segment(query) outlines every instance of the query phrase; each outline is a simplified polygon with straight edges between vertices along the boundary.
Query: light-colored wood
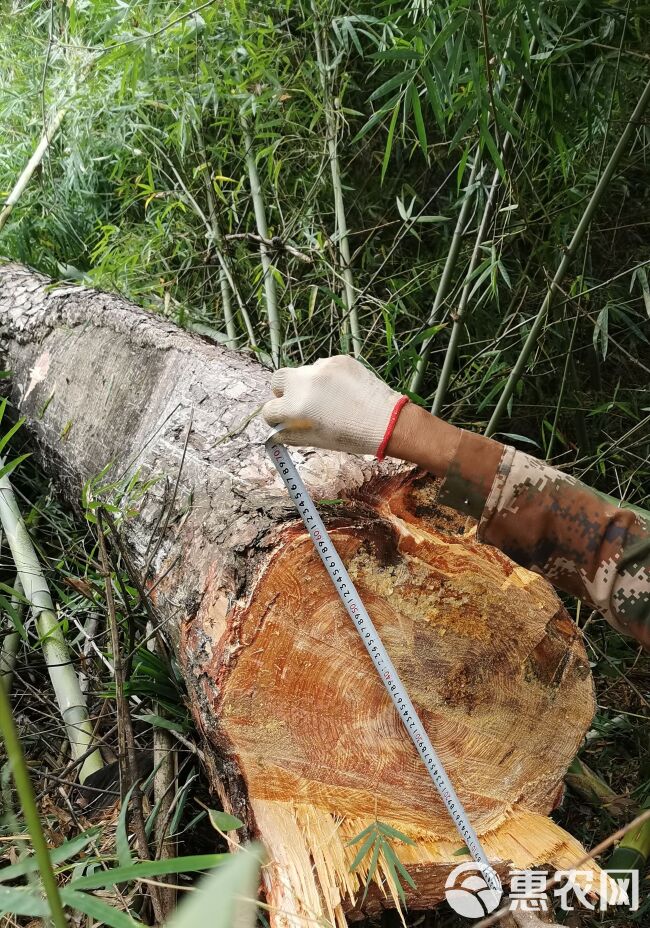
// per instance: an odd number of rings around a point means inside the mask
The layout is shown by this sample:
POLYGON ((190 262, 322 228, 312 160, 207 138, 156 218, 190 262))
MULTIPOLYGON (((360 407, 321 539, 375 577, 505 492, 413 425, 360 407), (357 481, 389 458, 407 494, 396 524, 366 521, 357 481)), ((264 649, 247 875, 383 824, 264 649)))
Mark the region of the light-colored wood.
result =
MULTIPOLYGON (((494 858, 523 867, 540 861, 563 867, 581 855, 581 847, 546 817, 557 802, 565 770, 581 742, 594 710, 591 676, 580 637, 547 582, 512 563, 504 555, 461 534, 455 515, 436 506, 433 480, 408 475, 368 485, 355 499, 331 511, 328 528, 474 824, 494 858)), ((410 905, 427 906, 441 899, 445 879, 462 844, 302 526, 287 528, 270 562, 250 594, 250 601, 232 612, 222 635, 232 643, 218 662, 200 669, 214 680, 214 738, 224 755, 234 755, 245 774, 256 817, 272 824, 292 857, 314 861, 314 885, 296 887, 296 896, 306 901, 299 913, 307 919, 320 885, 328 919, 340 919, 342 899, 350 903, 362 892, 363 870, 351 876, 347 870, 357 851, 346 844, 377 816, 417 841, 415 847, 401 846, 400 858, 414 868, 419 893, 411 894, 410 905)), ((211 620, 201 614, 182 648, 187 660, 202 665, 194 633, 211 620)), ((278 910, 286 907, 284 890, 276 902, 278 910)))
MULTIPOLYGON (((347 843, 377 816, 414 838, 416 846, 395 847, 417 881, 409 904, 422 907, 438 901, 461 844, 264 451, 265 427, 254 414, 268 394, 269 372, 240 354, 203 342, 113 296, 76 288, 57 288, 24 267, 0 265, 0 318, 4 364, 12 369, 11 396, 26 421, 41 459, 73 502, 82 486, 113 461, 102 482, 126 481, 137 472, 140 482, 129 498, 133 514, 122 526, 135 563, 143 572, 148 564, 158 609, 182 665, 194 717, 206 743, 211 780, 226 808, 247 822, 246 834, 262 837, 271 855, 263 874, 275 925, 295 928, 316 919, 343 927, 346 918, 396 903, 383 865, 361 906, 367 859, 355 874, 347 872, 356 850, 347 843)), ((326 452, 295 451, 294 457, 315 500, 341 501, 321 508, 323 516, 478 832, 495 861, 566 866, 583 854, 578 844, 547 817, 561 793, 563 776, 589 724, 594 709, 592 680, 581 639, 549 585, 463 532, 463 520, 436 505, 435 482, 400 465, 326 452)))

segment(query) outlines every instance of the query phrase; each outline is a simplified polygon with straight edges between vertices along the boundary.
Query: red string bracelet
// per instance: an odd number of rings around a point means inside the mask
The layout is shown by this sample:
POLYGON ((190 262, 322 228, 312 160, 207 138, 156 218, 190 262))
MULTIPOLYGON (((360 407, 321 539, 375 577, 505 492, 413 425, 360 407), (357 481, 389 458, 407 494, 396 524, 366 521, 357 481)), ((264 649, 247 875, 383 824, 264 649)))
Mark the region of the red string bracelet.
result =
POLYGON ((384 459, 387 447, 399 416, 403 408, 409 401, 409 396, 401 396, 393 409, 383 438, 377 450, 376 457, 380 462, 384 459))

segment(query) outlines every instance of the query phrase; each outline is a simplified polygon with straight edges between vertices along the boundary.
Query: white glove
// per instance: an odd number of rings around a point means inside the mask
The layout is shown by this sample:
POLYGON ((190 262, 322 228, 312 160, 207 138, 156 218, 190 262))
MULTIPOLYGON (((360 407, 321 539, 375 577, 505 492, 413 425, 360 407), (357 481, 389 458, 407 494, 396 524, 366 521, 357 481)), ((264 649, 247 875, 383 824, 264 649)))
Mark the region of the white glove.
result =
POLYGON ((311 365, 295 368, 282 368, 273 373, 271 388, 276 398, 267 402, 261 412, 269 425, 287 424, 288 428, 281 433, 281 441, 286 444, 309 446, 360 454, 376 455, 381 461, 399 413, 409 399, 393 390, 352 357, 343 355, 319 360, 311 365))

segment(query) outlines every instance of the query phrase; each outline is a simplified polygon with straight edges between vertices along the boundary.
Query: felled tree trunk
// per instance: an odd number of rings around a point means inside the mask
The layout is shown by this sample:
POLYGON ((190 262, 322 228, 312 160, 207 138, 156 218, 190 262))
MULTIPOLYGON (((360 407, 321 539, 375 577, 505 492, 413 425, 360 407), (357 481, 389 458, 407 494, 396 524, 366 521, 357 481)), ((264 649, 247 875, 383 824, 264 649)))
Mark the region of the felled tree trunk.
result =
MULTIPOLYGON (((422 908, 441 900, 446 875, 463 859, 458 836, 263 450, 266 428, 254 414, 268 393, 269 373, 248 357, 204 342, 112 295, 55 285, 24 267, 0 266, 0 321, 5 365, 12 370, 11 395, 32 434, 41 457, 71 500, 109 464, 98 484, 119 483, 117 498, 137 511, 124 527, 136 564, 149 573, 165 628, 183 666, 191 708, 208 748, 214 784, 226 804, 270 850, 264 878, 276 924, 304 927, 306 917, 344 925, 346 915, 394 904, 395 891, 381 862, 363 907, 359 906, 369 859, 350 872, 356 849, 347 843, 377 817, 412 837, 416 845, 394 845, 418 885, 408 904, 422 908)), ((594 710, 592 680, 581 639, 549 584, 463 532, 460 519, 437 504, 434 480, 411 469, 335 453, 294 451, 296 461, 328 527, 487 851, 499 866, 569 865, 582 855, 581 847, 547 817, 561 790, 563 776, 583 737, 594 710)))

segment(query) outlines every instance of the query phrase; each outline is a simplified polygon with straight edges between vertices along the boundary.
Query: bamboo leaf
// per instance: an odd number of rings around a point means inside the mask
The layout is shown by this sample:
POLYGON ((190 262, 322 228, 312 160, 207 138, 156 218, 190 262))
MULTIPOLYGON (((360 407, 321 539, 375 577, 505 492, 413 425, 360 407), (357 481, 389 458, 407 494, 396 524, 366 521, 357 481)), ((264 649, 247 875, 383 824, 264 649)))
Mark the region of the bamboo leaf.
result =
POLYGON ((349 868, 350 872, 355 871, 370 850, 376 839, 373 833, 369 834, 356 855, 349 868))
MULTIPOLYGON (((25 418, 23 417, 18 420, 4 435, 0 437, 0 454, 11 439, 25 422, 25 418)), ((2 416, 0 415, 0 421, 2 416)))
POLYGON ((415 217, 415 222, 422 224, 439 224, 449 222, 450 218, 446 216, 438 215, 423 215, 415 217))
POLYGON ((417 890, 416 884, 413 878, 395 852, 393 858, 395 867, 401 876, 412 889, 417 890))
POLYGON ((491 276, 493 269, 491 258, 485 258, 474 272, 475 282, 469 295, 470 300, 481 287, 482 284, 491 276))
MULTIPOLYGON (((20 612, 14 606, 9 599, 4 596, 0 595, 0 609, 6 613, 10 619, 12 624, 22 639, 24 641, 28 641, 28 635, 21 618, 20 612)), ((0 869, 0 879, 1 881, 3 871, 0 869)))
POLYGON ((136 714, 134 717, 148 724, 171 731, 182 732, 186 730, 185 726, 156 714, 144 714, 136 714))
POLYGON ((404 843, 415 847, 415 842, 409 837, 395 828, 383 822, 378 822, 377 826, 379 831, 386 836, 391 837, 404 843))
POLYGON ((8 913, 15 915, 36 917, 41 916, 50 917, 50 910, 48 904, 39 892, 30 887, 12 887, 0 886, 0 914, 4 915, 8 913))
POLYGON ((382 108, 372 115, 365 124, 354 137, 351 144, 355 144, 362 139, 365 135, 382 121, 390 111, 395 102, 399 100, 399 93, 390 101, 382 106, 382 108))
POLYGON ((410 89, 411 102, 417 131, 421 149, 425 158, 428 158, 428 145, 425 127, 422 112, 419 94, 414 84, 411 84, 410 89))
POLYGON ((351 846, 357 843, 370 833, 375 831, 375 822, 368 826, 361 832, 353 838, 346 842, 346 846, 351 846))
POLYGON ((384 859, 391 878, 397 891, 400 901, 404 904, 406 900, 404 888, 396 871, 394 851, 388 843, 386 843, 382 849, 384 853, 384 859))
POLYGON ((470 128, 476 125, 476 114, 474 110, 469 110, 461 121, 454 134, 450 143, 450 149, 452 149, 463 139, 470 128))
POLYGON ((410 341, 410 345, 414 347, 428 340, 439 332, 447 328, 447 323, 437 323, 427 328, 416 336, 410 341))
POLYGON ((124 798, 121 805, 116 831, 116 850, 119 863, 121 867, 127 867, 131 864, 133 859, 131 853, 127 831, 127 822, 129 806, 132 794, 136 784, 134 783, 124 798))
POLYGON ((362 900, 362 904, 365 899, 371 883, 376 873, 381 847, 381 840, 377 837, 375 837, 373 852, 369 866, 362 900))
POLYGON ((212 825, 216 830, 224 832, 235 830, 243 827, 244 823, 237 818, 223 811, 217 810, 208 810, 209 818, 212 825))
POLYGON ((607 355, 608 345, 609 311, 609 306, 605 305, 600 311, 597 318, 593 334, 593 345, 595 350, 598 350, 598 342, 600 341, 603 360, 605 360, 607 355))
POLYGON ((379 88, 372 93, 369 99, 372 102, 386 96, 392 91, 396 89, 401 89, 417 71, 415 68, 408 68, 396 75, 394 75, 383 83, 379 88))
POLYGON ((381 183, 383 183, 388 166, 392 149, 395 128, 400 109, 399 100, 395 105, 389 128, 384 155, 382 164, 381 177, 381 183))
MULTIPOLYGON (((100 834, 101 829, 97 827, 86 830, 80 835, 63 843, 59 847, 51 849, 49 854, 53 867, 59 866, 82 851, 96 837, 100 834)), ((5 882, 38 870, 38 863, 35 857, 31 855, 16 863, 0 869, 0 882, 5 882)))
POLYGON ((482 399, 478 405, 477 412, 481 412, 485 407, 489 405, 496 395, 500 393, 508 379, 506 378, 500 378, 482 399))
POLYGON ((234 854, 227 855, 223 865, 202 880, 194 892, 184 900, 166 924, 166 928, 194 928, 198 925, 208 925, 212 928, 254 928, 257 910, 255 898, 262 852, 258 845, 251 845, 234 854))
POLYGON ((445 123, 442 106, 438 89, 428 68, 423 65, 419 71, 424 81, 427 91, 427 100, 433 112, 440 131, 444 133, 445 127, 445 123))
POLYGON ((422 56, 421 53, 411 48, 403 48, 399 47, 376 52, 369 56, 373 60, 383 61, 404 60, 421 60, 422 56))
POLYGON ((497 168, 502 179, 506 178, 506 171, 500 154, 496 146, 492 135, 489 128, 485 122, 481 120, 480 125, 480 137, 482 142, 488 150, 495 166, 497 168))
POLYGON ((499 432, 499 435, 512 441, 517 441, 532 445, 539 449, 540 446, 539 443, 527 436, 522 435, 517 433, 503 432, 499 432))
POLYGON ((30 457, 30 453, 25 453, 0 467, 0 478, 8 476, 25 460, 30 457))
POLYGON ((128 866, 121 866, 77 878, 69 886, 76 891, 105 888, 111 886, 116 883, 129 882, 137 880, 177 873, 191 873, 213 868, 221 864, 230 855, 226 854, 208 854, 153 861, 136 862, 128 866))
POLYGON ((469 850, 466 846, 462 846, 452 853, 452 856, 456 857, 461 856, 471 856, 469 850))
POLYGON ((77 892, 70 888, 62 888, 61 893, 61 898, 66 905, 111 928, 134 928, 145 924, 140 921, 134 920, 131 916, 98 898, 87 893, 77 892))

